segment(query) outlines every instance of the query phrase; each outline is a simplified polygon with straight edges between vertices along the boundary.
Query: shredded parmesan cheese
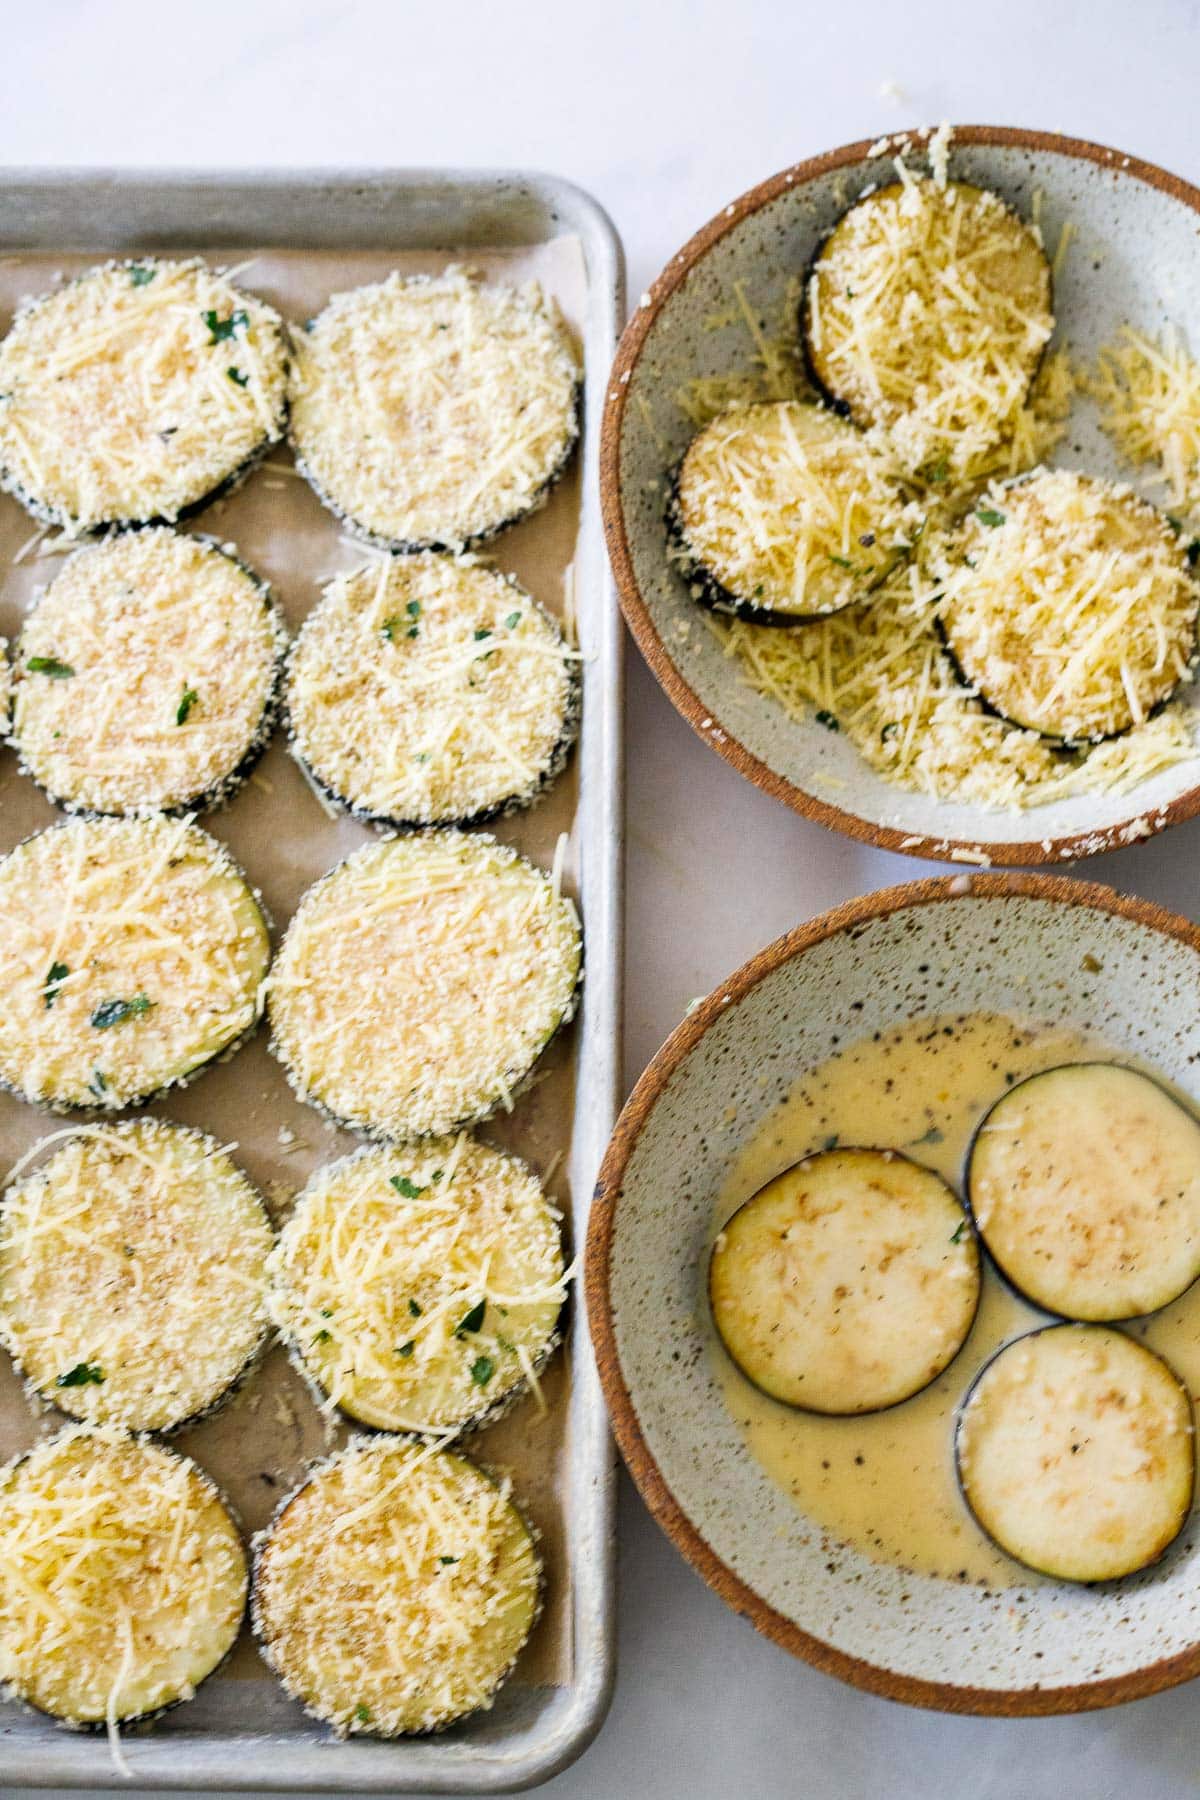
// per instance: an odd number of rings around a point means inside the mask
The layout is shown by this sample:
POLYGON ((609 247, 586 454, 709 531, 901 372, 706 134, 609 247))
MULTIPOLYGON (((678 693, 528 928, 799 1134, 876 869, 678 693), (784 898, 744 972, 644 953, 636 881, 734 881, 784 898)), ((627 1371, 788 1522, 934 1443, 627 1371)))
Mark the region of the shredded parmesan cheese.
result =
POLYGON ((25 1099, 59 1110, 72 1107, 120 1108, 187 1077, 237 1042, 259 1019, 269 953, 268 932, 261 908, 224 848, 189 821, 151 817, 143 819, 75 820, 28 839, 0 863, 0 924, 6 943, 6 994, 0 1017, 0 1079, 25 1099))
POLYGON ((265 1653, 287 1690, 340 1733, 391 1736, 437 1729, 490 1704, 531 1630, 540 1601, 540 1563, 529 1529, 503 1486, 459 1456, 386 1437, 353 1445, 315 1470, 258 1540, 252 1615, 265 1653))
POLYGON ((483 284, 457 265, 438 277, 392 275, 384 282, 334 296, 298 344, 290 429, 298 463, 324 501, 354 529, 389 548, 458 550, 485 539, 542 503, 577 438, 578 359, 556 307, 538 289, 483 284))
POLYGON ((373 562, 333 581, 303 626, 289 659, 286 700, 295 751, 320 785, 357 814, 385 822, 427 824, 474 821, 531 802, 561 766, 576 724, 578 689, 571 652, 554 622, 515 581, 470 560, 425 553, 373 562))
POLYGON ((241 1375, 262 1344, 266 1327, 266 1261, 273 1239, 264 1208, 250 1184, 213 1140, 183 1127, 144 1119, 83 1129, 69 1137, 44 1166, 7 1191, 0 1217, 0 1336, 32 1388, 65 1412, 94 1422, 159 1431, 173 1428, 213 1407, 241 1375))
POLYGON ((476 1424, 518 1395, 555 1346, 557 1320, 566 1292, 558 1226, 535 1175, 518 1159, 469 1138, 425 1140, 407 1147, 369 1148, 317 1172, 302 1194, 272 1257, 271 1313, 305 1371, 329 1401, 365 1424, 381 1429, 440 1435, 476 1424))
POLYGON ((901 180, 864 196, 845 214, 817 256, 805 303, 809 358, 824 389, 847 404, 858 423, 885 429, 902 466, 911 474, 960 480, 973 476, 993 458, 997 444, 1011 436, 1053 325, 1049 272, 1038 234, 990 191, 911 175, 900 162, 901 180), (814 304, 819 305, 819 326, 814 333, 814 304))
POLYGON ((992 487, 952 537, 942 540, 930 561, 940 592, 939 611, 948 644, 966 680, 1004 716, 1022 727, 1070 742, 1095 741, 1143 724, 1190 674, 1195 656, 1200 591, 1191 577, 1177 536, 1162 513, 1130 491, 1068 470, 1042 471, 1011 487, 992 487))
POLYGON ((860 599, 879 582, 906 547, 919 519, 906 508, 885 455, 852 426, 823 408, 792 401, 729 409, 695 437, 679 467, 672 518, 677 554, 694 595, 721 609, 804 618, 836 612, 860 599))
POLYGON ((1129 462, 1152 466, 1169 505, 1200 523, 1200 369, 1177 332, 1168 330, 1157 340, 1126 326, 1117 341, 1100 352, 1096 368, 1085 377, 1085 389, 1099 404, 1102 426, 1129 462))
POLYGON ((0 481, 38 517, 74 533, 104 524, 176 519, 226 485, 284 432, 288 355, 284 326, 274 310, 201 262, 146 259, 96 268, 23 308, 0 347, 0 481))
POLYGON ((192 1462, 155 1444, 111 1431, 73 1427, 0 1470, 0 1678, 14 1694, 67 1723, 107 1724, 111 1735, 118 1726, 186 1698, 222 1661, 240 1630, 247 1588, 246 1560, 237 1529, 211 1483, 192 1462))
POLYGON ((184 809, 229 798, 269 735, 284 629, 267 589, 233 557, 216 546, 163 527, 121 533, 72 556, 30 614, 17 645, 13 736, 24 769, 62 806, 113 814, 184 809))
POLYGON ((443 1133, 509 1104, 549 1040, 574 1010, 581 958, 578 918, 569 899, 554 895, 548 875, 489 837, 441 830, 366 845, 310 888, 293 917, 272 971, 269 1003, 275 1049, 300 1095, 358 1129, 389 1139, 443 1133))

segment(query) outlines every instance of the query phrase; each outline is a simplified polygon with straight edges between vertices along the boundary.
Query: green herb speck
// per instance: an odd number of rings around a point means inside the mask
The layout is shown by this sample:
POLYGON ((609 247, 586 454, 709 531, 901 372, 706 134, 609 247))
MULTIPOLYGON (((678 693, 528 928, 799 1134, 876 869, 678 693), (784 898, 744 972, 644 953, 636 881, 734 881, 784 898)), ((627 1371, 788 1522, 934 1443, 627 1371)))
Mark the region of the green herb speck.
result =
POLYGON ((176 726, 181 727, 185 724, 194 706, 198 703, 199 697, 197 690, 186 686, 183 692, 176 711, 176 726))
POLYGON ((471 1377, 474 1383, 482 1387, 490 1381, 494 1372, 494 1364, 491 1358, 485 1355, 480 1355, 473 1363, 471 1367, 471 1377))
POLYGON ((233 366, 229 366, 226 371, 227 378, 243 389, 248 387, 249 377, 233 366))
POLYGON ((56 1385, 61 1388, 75 1388, 92 1384, 97 1385, 104 1384, 104 1373, 98 1365, 85 1362, 80 1362, 56 1379, 56 1385))
POLYGON ((515 611, 506 616, 504 623, 507 629, 512 630, 518 625, 522 616, 519 611, 515 611))
POLYGON ((857 573, 856 568, 853 562, 849 559, 843 556, 834 554, 830 554, 829 560, 836 565, 852 573, 857 573))
POLYGON ((154 1003, 144 994, 140 994, 129 1000, 116 998, 105 1001, 92 1012, 90 1023, 98 1030, 108 1029, 130 1018, 143 1015, 151 1009, 154 1003))
POLYGON ((949 1241, 952 1243, 959 1243, 967 1229, 967 1222, 965 1218, 959 1222, 949 1241))
POLYGON ((461 1560, 457 1557, 446 1555, 440 1555, 438 1559, 439 1563, 444 1566, 456 1564, 461 1560))
POLYGON ((416 1198, 426 1190, 423 1186, 418 1186, 406 1175, 389 1177, 389 1183, 402 1197, 410 1199, 416 1198))
POLYGON ((358 1703, 354 1710, 353 1717, 356 1722, 363 1723, 368 1723, 371 1719, 371 1713, 369 1708, 363 1703, 358 1703))
POLYGON ((410 1297, 407 1303, 410 1316, 414 1318, 418 1317, 422 1315, 422 1308, 418 1301, 414 1298, 410 1297))
POLYGON ((154 279, 157 272, 154 268, 132 263, 129 267, 130 284, 135 288, 139 288, 149 284, 154 279))
POLYGON ((461 1336, 467 1333, 474 1333, 479 1331, 484 1321, 487 1302, 483 1298, 465 1314, 455 1329, 455 1336, 461 1336))
POLYGON ((396 1348, 396 1353, 399 1357, 407 1359, 413 1355, 415 1345, 413 1340, 410 1340, 396 1348))
POLYGON ((1006 521, 1006 515, 990 507, 982 506, 976 509, 975 516, 983 525, 994 528, 1003 525, 1006 521))
POLYGON ((328 1329, 322 1328, 316 1332, 313 1342, 318 1344, 331 1341, 332 1335, 328 1329))
POLYGON ((53 679, 66 679, 75 676, 75 670, 72 666, 53 657, 35 656, 27 659, 26 668, 30 673, 43 674, 53 679))
POLYGON ((249 321, 247 313, 240 309, 234 310, 227 319, 220 318, 216 311, 209 309, 202 314, 204 322, 210 334, 210 341, 214 344, 234 338, 238 331, 248 329, 249 321))
POLYGON ((57 999, 60 986, 69 973, 68 965, 55 961, 49 967, 43 987, 44 1009, 49 1010, 57 999))

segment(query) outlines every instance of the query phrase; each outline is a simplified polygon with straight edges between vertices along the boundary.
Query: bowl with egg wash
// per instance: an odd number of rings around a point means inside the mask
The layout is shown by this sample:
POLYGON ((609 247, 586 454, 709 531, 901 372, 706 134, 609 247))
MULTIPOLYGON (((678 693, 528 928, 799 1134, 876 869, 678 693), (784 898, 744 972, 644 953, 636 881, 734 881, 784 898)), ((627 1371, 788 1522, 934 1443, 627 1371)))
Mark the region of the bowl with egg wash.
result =
POLYGON ((728 1604, 784 1648, 853 1685, 919 1706, 1000 1715, 1071 1713, 1142 1697, 1200 1674, 1200 1535, 1194 1513, 1194 1396, 1200 1383, 1200 928, 1146 902, 1060 876, 973 872, 887 889, 800 925, 733 974, 689 1013, 646 1069, 622 1113, 600 1174, 585 1259, 588 1315, 618 1445, 648 1507, 680 1551, 728 1604))
POLYGON ((1072 860, 1141 839, 1200 811, 1200 697, 1195 682, 1200 516, 1200 360, 1200 264, 1200 191, 1155 166, 1095 144, 1024 129, 961 126, 847 145, 780 172, 726 206, 675 255, 639 302, 619 347, 606 398, 600 461, 605 530, 625 617, 657 681, 694 730, 746 777, 802 814, 878 847, 966 864, 1027 866, 1072 860))

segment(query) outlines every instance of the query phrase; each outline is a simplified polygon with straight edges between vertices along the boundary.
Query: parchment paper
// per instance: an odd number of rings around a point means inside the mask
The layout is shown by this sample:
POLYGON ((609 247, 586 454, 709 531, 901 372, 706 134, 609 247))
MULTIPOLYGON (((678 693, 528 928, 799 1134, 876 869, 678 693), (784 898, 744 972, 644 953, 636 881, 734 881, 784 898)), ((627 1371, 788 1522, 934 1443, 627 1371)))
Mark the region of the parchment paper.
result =
MULTIPOLYGON (((353 1149, 359 1141, 297 1101, 266 1045, 266 1026, 236 1056, 203 1072, 190 1087, 150 1106, 150 1113, 205 1129, 223 1142, 260 1189, 278 1224, 313 1169, 353 1149)), ((224 1488, 248 1533, 262 1526, 312 1458, 347 1438, 345 1425, 326 1422, 277 1344, 232 1401, 214 1417, 171 1438, 224 1488)), ((525 250, 407 253, 255 252, 254 247, 204 248, 209 263, 238 269, 237 280, 299 324, 317 312, 331 293, 400 271, 437 272, 456 260, 508 281, 540 280, 579 337, 586 296, 584 263, 578 240, 566 236, 525 250)), ((267 904, 277 942, 302 893, 322 872, 374 835, 370 828, 326 814, 277 734, 254 774, 225 811, 200 816, 198 823, 225 842, 267 904)), ((571 1675, 570 1613, 565 1544, 566 1367, 560 1351, 543 1381, 546 1412, 529 1396, 496 1425, 464 1441, 467 1452, 513 1477, 514 1493, 539 1530, 547 1575, 546 1608, 514 1679, 561 1686, 571 1675)), ((237 493, 188 521, 187 529, 229 541, 273 588, 291 629, 298 627, 330 577, 364 560, 292 468, 290 452, 278 447, 237 493)), ((566 1032, 544 1058, 534 1087, 479 1134, 524 1156, 544 1177, 556 1205, 569 1212, 565 1169, 572 1125, 572 1033, 566 1032)), ((571 566, 579 523, 578 471, 572 468, 541 512, 503 534, 486 552, 558 617, 571 617, 571 566)), ((62 566, 21 506, 0 494, 0 631, 12 644, 31 599, 62 566)), ((577 789, 573 764, 534 809, 488 828, 548 868, 560 833, 573 831, 577 789)), ((0 853, 61 817, 17 767, 14 751, 0 748, 0 853)), ((102 249, 85 255, 0 258, 0 331, 6 330, 18 300, 104 258, 102 249)), ((0 1352, 0 1459, 59 1429, 60 1414, 33 1410, 6 1357, 0 1352)), ((0 1170, 5 1171, 40 1138, 70 1123, 0 1093, 0 1170)), ((218 1681, 267 1676, 246 1631, 218 1681)), ((574 838, 565 857, 564 889, 574 893, 574 838)))

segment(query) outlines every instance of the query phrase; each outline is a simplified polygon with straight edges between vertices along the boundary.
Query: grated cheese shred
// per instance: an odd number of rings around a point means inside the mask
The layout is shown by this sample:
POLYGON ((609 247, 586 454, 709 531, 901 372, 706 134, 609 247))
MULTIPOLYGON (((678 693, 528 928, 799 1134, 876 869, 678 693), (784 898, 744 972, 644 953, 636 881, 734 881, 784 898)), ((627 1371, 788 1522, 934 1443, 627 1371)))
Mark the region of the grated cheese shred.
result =
POLYGON ((285 1686, 315 1716, 332 1724, 339 1734, 391 1736, 435 1730, 490 1704, 525 1642, 540 1607, 541 1564, 530 1532, 507 1489, 464 1458, 438 1448, 385 1436, 355 1444, 315 1469, 257 1540, 252 1617, 265 1654, 285 1686))
POLYGON ((374 1428, 442 1436, 476 1424, 519 1396, 553 1349, 566 1288, 558 1226, 535 1175, 516 1158, 464 1135, 403 1146, 365 1149, 318 1172, 305 1188, 271 1258, 271 1311, 302 1369, 329 1402, 374 1428))

